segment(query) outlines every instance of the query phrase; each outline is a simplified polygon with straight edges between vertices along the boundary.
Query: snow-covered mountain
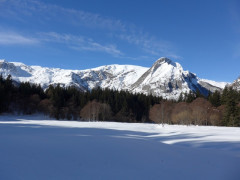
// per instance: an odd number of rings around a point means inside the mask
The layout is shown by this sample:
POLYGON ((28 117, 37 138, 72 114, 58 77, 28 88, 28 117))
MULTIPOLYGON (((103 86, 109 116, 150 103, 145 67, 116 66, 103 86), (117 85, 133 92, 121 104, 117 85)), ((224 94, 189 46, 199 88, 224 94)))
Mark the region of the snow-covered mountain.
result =
POLYGON ((233 82, 234 83, 229 84, 229 86, 236 90, 240 90, 240 77, 237 79, 233 82))
POLYGON ((187 93, 191 90, 196 92, 198 90, 203 94, 207 95, 209 90, 211 91, 220 90, 221 88, 217 82, 205 80, 199 78, 194 74, 188 71, 184 71, 182 67, 179 63, 176 63, 167 58, 160 58, 154 63, 152 67, 145 72, 131 87, 132 91, 140 93, 148 94, 150 93, 157 96, 161 96, 168 99, 174 99, 178 98, 181 93, 187 93))
POLYGON ((198 78, 196 75, 188 71, 184 71, 181 65, 163 57, 156 61, 151 68, 131 65, 108 65, 86 70, 68 70, 56 68, 50 68, 38 66, 28 66, 22 63, 16 62, 8 62, 4 60, 0 60, 0 73, 6 78, 10 73, 13 80, 17 82, 25 82, 36 83, 41 85, 45 89, 50 85, 54 85, 59 84, 64 87, 73 86, 83 91, 90 90, 97 87, 105 88, 109 88, 117 90, 127 90, 134 93, 138 93, 151 94, 157 96, 162 96, 168 99, 175 99, 179 97, 180 93, 199 90, 201 93, 206 94, 210 91, 221 90, 225 83, 218 83, 214 81, 206 80, 198 78))

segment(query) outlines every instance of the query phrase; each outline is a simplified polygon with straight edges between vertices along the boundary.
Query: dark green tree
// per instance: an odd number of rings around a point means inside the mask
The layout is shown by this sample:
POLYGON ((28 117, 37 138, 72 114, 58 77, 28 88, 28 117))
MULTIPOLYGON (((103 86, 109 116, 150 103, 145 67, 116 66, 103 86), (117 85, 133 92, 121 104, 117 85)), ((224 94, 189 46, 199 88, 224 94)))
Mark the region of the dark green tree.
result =
POLYGON ((213 106, 218 107, 221 105, 221 95, 219 91, 214 91, 216 92, 212 93, 208 96, 208 100, 210 101, 213 106))

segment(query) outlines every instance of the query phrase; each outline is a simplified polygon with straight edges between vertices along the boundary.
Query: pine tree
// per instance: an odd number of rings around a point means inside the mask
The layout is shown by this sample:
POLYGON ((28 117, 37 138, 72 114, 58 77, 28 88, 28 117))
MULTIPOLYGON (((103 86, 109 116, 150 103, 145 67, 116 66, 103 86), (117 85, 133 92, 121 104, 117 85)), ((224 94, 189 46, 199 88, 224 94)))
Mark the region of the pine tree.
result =
POLYGON ((219 91, 215 91, 215 92, 210 94, 208 98, 208 99, 211 103, 213 106, 218 107, 221 105, 221 95, 219 91))
POLYGON ((226 97, 224 97, 225 104, 226 106, 223 121, 222 125, 227 126, 238 126, 239 124, 240 116, 240 112, 238 104, 238 92, 235 90, 231 88, 229 88, 226 92, 226 97))
POLYGON ((202 97, 204 97, 201 93, 199 89, 197 89, 195 93, 195 98, 202 97))
POLYGON ((228 99, 229 94, 229 90, 228 87, 225 87, 223 90, 221 97, 221 104, 224 104, 222 105, 226 104, 226 103, 228 99))
POLYGON ((196 99, 196 95, 191 91, 185 96, 185 101, 188 103, 190 103, 194 100, 196 99))
POLYGON ((184 99, 183 96, 182 92, 181 92, 177 102, 183 102, 184 99))

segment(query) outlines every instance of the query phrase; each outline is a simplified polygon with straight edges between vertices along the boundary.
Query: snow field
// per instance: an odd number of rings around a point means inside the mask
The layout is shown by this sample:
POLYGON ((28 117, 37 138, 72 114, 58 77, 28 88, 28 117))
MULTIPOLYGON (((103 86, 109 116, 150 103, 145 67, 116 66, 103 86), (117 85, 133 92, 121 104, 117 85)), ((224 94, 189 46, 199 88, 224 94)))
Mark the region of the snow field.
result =
POLYGON ((236 180, 240 179, 240 173, 239 169, 240 161, 240 128, 220 127, 188 126, 148 124, 138 124, 107 122, 94 122, 60 121, 52 120, 42 116, 6 116, 0 116, 0 179, 9 180, 14 179, 114 179, 197 179, 236 180))

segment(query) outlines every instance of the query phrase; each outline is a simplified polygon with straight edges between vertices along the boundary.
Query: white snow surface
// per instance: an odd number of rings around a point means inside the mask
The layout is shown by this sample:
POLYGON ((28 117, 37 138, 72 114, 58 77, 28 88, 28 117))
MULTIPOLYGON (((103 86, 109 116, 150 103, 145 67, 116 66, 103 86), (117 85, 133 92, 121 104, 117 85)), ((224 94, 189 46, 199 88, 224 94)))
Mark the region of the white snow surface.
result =
POLYGON ((9 180, 56 179, 112 179, 143 179, 152 180, 156 179, 213 180, 240 180, 240 174, 239 167, 240 161, 240 128, 228 127, 192 126, 168 125, 130 123, 100 122, 60 121, 52 120, 43 116, 22 116, 4 115, 0 117, 0 179, 9 180))
POLYGON ((224 87, 230 84, 230 82, 218 82, 206 79, 200 79, 201 81, 206 82, 214 86, 218 87, 222 89, 226 88, 224 87))
POLYGON ((114 64, 116 65, 111 65, 101 66, 96 68, 84 70, 79 73, 81 78, 85 80, 86 78, 87 83, 90 84, 90 89, 97 87, 95 86, 99 86, 102 88, 108 88, 118 90, 125 90, 139 78, 148 68, 143 67, 139 66, 129 65, 120 65, 114 64))

